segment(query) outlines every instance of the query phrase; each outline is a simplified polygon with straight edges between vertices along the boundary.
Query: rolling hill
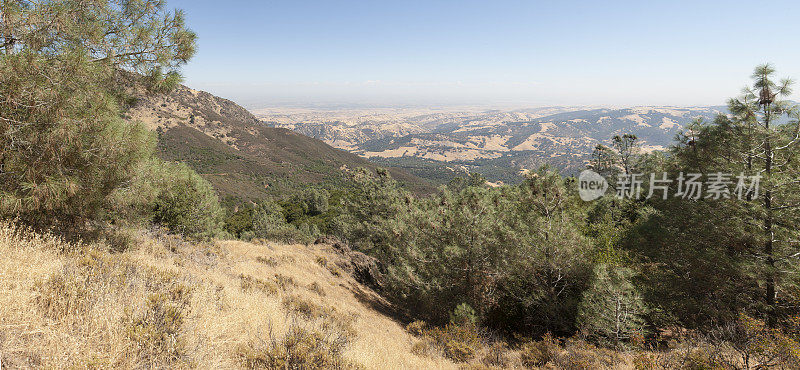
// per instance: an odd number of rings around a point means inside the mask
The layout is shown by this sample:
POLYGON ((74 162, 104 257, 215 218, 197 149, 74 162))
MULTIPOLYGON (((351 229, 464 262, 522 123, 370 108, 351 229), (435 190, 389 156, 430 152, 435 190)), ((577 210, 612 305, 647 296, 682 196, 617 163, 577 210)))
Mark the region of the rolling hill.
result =
POLYGON ((613 136, 628 133, 636 134, 645 151, 662 150, 669 146, 677 133, 691 121, 701 118, 709 121, 716 115, 725 111, 725 107, 638 107, 621 109, 556 107, 507 111, 454 110, 450 111, 398 110, 353 111, 348 118, 347 112, 310 112, 287 114, 271 111, 258 111, 258 115, 267 125, 293 129, 382 164, 403 168, 417 175, 439 183, 445 182, 454 176, 470 172, 481 172, 493 181, 514 182, 521 180, 519 173, 546 164, 556 167, 566 173, 573 173, 583 168, 594 147, 600 143, 608 143, 613 136))

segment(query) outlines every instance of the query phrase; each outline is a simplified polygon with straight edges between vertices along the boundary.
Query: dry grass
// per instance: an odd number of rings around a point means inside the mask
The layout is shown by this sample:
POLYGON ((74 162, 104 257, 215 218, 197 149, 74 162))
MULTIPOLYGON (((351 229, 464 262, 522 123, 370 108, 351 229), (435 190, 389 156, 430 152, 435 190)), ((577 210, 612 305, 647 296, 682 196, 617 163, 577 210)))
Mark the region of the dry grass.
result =
POLYGON ((121 252, 105 244, 79 245, 65 243, 55 238, 30 232, 7 222, 0 222, 0 351, 4 368, 132 368, 136 367, 211 368, 269 367, 278 364, 302 364, 308 368, 327 367, 379 369, 390 368, 457 368, 456 364, 444 358, 419 356, 410 351, 420 340, 407 333, 398 323, 371 309, 363 300, 380 298, 344 273, 337 275, 330 270, 339 257, 321 246, 281 245, 272 244, 258 245, 234 241, 221 241, 197 245, 161 235, 131 231, 135 247, 121 252))
POLYGON ((0 221, 0 352, 3 368, 226 368, 452 369, 541 368, 582 369, 682 368, 690 364, 710 364, 712 352, 695 346, 693 351, 638 352, 622 353, 592 346, 580 340, 556 340, 551 338, 510 345, 494 341, 474 329, 450 325, 438 329, 416 321, 406 328, 371 308, 370 299, 380 303, 380 297, 345 273, 333 273, 341 258, 325 246, 255 244, 233 241, 193 244, 172 236, 123 229, 133 248, 121 249, 108 245, 109 241, 88 245, 71 244, 0 221))

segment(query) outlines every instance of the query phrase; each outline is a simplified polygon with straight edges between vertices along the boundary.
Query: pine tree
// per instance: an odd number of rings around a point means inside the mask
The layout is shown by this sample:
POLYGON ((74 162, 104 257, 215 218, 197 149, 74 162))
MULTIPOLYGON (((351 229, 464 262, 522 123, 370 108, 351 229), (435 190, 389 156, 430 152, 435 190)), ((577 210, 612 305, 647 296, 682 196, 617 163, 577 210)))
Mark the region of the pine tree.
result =
POLYGON ((178 68, 190 58, 194 51, 194 34, 185 27, 183 13, 166 11, 162 0, 52 0, 46 1, 0 0, 0 139, 0 215, 15 216, 32 223, 74 226, 101 216, 102 211, 113 207, 113 194, 123 188, 130 188, 142 161, 152 158, 155 138, 140 125, 125 123, 120 116, 124 96, 121 86, 126 78, 146 74, 153 89, 165 89, 179 81, 178 68))
POLYGON ((609 342, 615 344, 632 339, 635 335, 644 336, 644 316, 646 312, 644 302, 632 282, 633 271, 627 268, 605 264, 598 264, 594 270, 594 279, 592 284, 582 295, 577 321, 580 328, 585 334, 602 342, 609 342))
POLYGON ((771 327, 776 324, 778 306, 778 287, 786 270, 778 265, 796 260, 800 240, 795 228, 800 218, 800 190, 800 172, 797 167, 798 155, 800 148, 800 125, 797 120, 797 107, 782 98, 791 94, 792 79, 784 79, 777 83, 773 80, 775 69, 767 63, 756 67, 752 76, 754 86, 745 89, 742 97, 731 100, 729 104, 736 123, 743 134, 737 138, 741 156, 737 159, 749 174, 757 173, 763 176, 760 207, 753 212, 763 228, 763 246, 759 257, 763 260, 764 300, 767 310, 767 321, 771 327), (795 119, 787 124, 781 124, 779 120, 791 115, 795 119))
POLYGON ((760 299, 743 308, 761 313, 772 327, 776 324, 790 298, 787 290, 798 283, 796 277, 800 236, 796 227, 800 220, 800 172, 797 164, 800 159, 800 127, 795 106, 782 98, 791 94, 792 80, 773 81, 774 69, 768 65, 760 65, 753 72, 753 86, 744 89, 743 96, 729 100, 730 116, 720 115, 709 124, 699 121, 692 124, 679 139, 679 143, 673 151, 676 162, 674 171, 705 173, 725 173, 731 176, 730 199, 708 200, 692 205, 704 215, 699 219, 713 221, 717 226, 706 227, 694 226, 699 231, 710 236, 698 235, 693 240, 716 240, 718 253, 724 253, 736 270, 747 275, 729 279, 731 287, 742 283, 753 284, 751 288, 737 287, 738 290, 754 288, 760 290, 760 299), (749 191, 755 179, 759 179, 756 187, 749 191), (737 187, 742 185, 746 187, 737 194, 737 187), (744 175, 741 185, 738 175, 744 175))

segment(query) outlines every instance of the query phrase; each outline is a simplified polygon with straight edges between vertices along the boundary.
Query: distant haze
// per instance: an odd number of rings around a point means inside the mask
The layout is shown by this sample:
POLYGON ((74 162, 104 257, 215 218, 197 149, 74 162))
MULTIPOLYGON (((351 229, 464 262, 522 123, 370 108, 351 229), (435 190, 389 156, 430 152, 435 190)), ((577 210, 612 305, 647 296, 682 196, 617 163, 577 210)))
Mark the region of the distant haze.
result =
POLYGON ((796 47, 800 28, 800 3, 793 1, 772 1, 762 13, 759 3, 739 1, 601 2, 577 1, 372 1, 241 1, 175 0, 168 5, 185 9, 190 26, 199 34, 199 52, 185 69, 186 84, 236 101, 250 108, 277 106, 418 106, 473 105, 515 107, 566 105, 718 105, 741 90, 755 65, 770 61, 782 76, 800 78, 800 48, 796 47))

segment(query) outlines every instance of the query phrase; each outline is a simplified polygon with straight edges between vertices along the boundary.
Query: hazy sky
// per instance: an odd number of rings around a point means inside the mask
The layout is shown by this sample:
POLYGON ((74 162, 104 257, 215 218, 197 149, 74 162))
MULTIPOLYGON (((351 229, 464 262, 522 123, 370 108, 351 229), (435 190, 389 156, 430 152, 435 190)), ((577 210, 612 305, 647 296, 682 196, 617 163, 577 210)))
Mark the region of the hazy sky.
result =
POLYGON ((435 105, 465 104, 534 106, 555 105, 720 105, 747 83, 753 66, 765 62, 773 63, 781 76, 800 77, 800 1, 770 1, 767 7, 756 1, 552 1, 464 0, 274 1, 168 0, 168 6, 185 9, 190 27, 199 34, 198 53, 184 70, 187 85, 235 100, 251 108, 291 104, 371 104, 385 106, 414 104, 435 105))

